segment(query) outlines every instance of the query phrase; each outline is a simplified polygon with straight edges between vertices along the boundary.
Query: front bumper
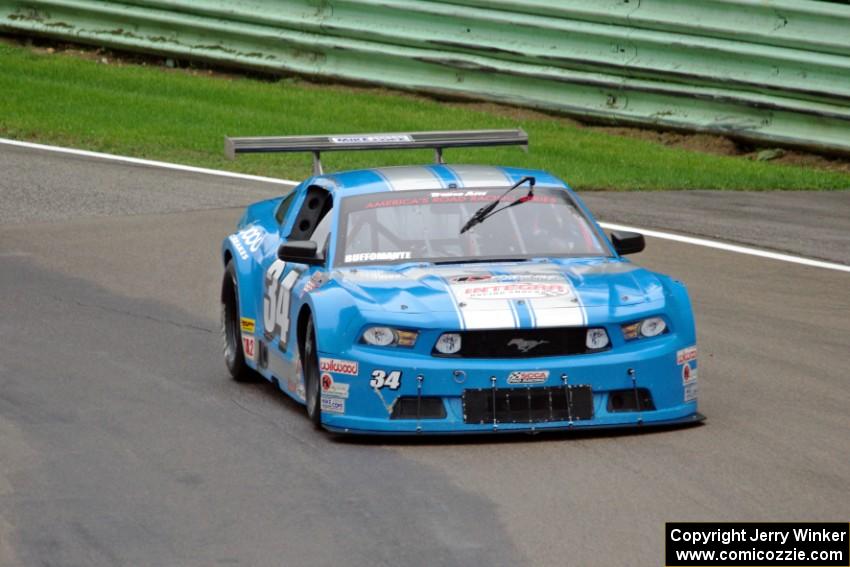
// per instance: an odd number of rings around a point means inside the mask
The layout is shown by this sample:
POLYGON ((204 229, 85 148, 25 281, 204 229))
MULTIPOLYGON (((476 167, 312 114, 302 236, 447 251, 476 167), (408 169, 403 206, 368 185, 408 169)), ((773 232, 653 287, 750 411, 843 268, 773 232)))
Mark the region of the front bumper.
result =
POLYGON ((530 432, 573 429, 660 426, 694 423, 704 419, 697 411, 697 358, 683 362, 681 353, 689 348, 673 335, 602 353, 584 355, 517 359, 451 359, 409 355, 400 349, 385 349, 358 345, 343 354, 322 353, 322 375, 329 375, 323 401, 322 423, 326 429, 340 433, 371 434, 434 434, 530 432), (471 420, 465 411, 464 392, 497 389, 500 393, 509 388, 519 396, 528 389, 547 388, 555 390, 564 386, 589 386, 592 390, 592 411, 582 419, 550 419, 524 418, 515 414, 507 421, 502 414, 471 420), (439 417, 432 418, 407 412, 400 416, 395 406, 402 399, 439 399, 445 409, 439 417), (616 408, 613 396, 636 391, 637 407, 616 408), (396 390, 394 381, 377 388, 392 372, 400 373, 396 390), (517 385, 517 373, 534 382, 517 385), (646 392, 652 404, 644 403, 646 392))

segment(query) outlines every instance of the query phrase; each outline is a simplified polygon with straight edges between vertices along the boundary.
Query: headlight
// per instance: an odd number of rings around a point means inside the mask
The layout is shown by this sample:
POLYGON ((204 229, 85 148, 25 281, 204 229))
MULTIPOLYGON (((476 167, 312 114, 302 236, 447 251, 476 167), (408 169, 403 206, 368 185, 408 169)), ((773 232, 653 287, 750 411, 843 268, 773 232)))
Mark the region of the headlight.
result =
POLYGON ((586 345, 589 350, 598 350, 607 347, 609 343, 609 339, 606 331, 602 328, 592 328, 587 330, 586 341, 586 345))
POLYGON ((411 347, 415 345, 418 333, 414 331, 401 330, 382 326, 371 327, 365 330, 362 336, 362 341, 370 345, 379 346, 398 346, 411 347))
POLYGON ((652 317, 642 321, 640 327, 640 332, 642 336, 649 337, 653 337, 662 334, 666 329, 666 323, 661 317, 652 317))
POLYGON ((446 333, 441 335, 436 343, 435 348, 437 351, 443 354, 454 354, 460 351, 461 347, 461 335, 457 333, 446 333))
POLYGON ((655 337, 665 332, 667 328, 665 320, 660 317, 651 317, 633 323, 621 326, 622 331, 625 339, 630 340, 646 337, 655 337))

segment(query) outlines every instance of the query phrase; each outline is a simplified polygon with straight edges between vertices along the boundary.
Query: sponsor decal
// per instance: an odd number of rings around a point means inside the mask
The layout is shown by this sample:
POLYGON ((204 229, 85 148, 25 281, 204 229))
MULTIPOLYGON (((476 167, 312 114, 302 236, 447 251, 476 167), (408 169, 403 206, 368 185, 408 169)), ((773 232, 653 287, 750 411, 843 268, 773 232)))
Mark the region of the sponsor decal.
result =
POLYGON ((536 370, 534 371, 515 371, 510 373, 507 379, 508 384, 539 384, 547 381, 549 374, 549 370, 536 370))
POLYGON ((332 397, 323 395, 321 398, 321 410, 324 412, 341 414, 345 414, 345 400, 338 397, 332 397))
POLYGON ((254 336, 243 336, 242 338, 244 358, 248 360, 256 361, 256 341, 254 336))
POLYGON ((488 193, 485 191, 475 191, 467 190, 469 191, 457 192, 459 191, 445 192, 433 192, 430 194, 432 199, 447 198, 452 198, 460 196, 465 197, 482 197, 487 196, 488 193))
POLYGON ((388 372, 378 369, 377 369, 372 372, 369 385, 374 389, 379 390, 386 387, 391 390, 395 390, 399 389, 401 382, 402 372, 395 370, 388 372))
POLYGON ((693 367, 689 361, 683 365, 682 370, 682 381, 684 385, 686 385, 692 382, 696 382, 698 375, 698 371, 695 365, 693 367))
POLYGON ((697 400, 698 396, 698 383, 694 382, 693 383, 686 385, 684 389, 684 402, 689 402, 697 400))
POLYGON ((347 399, 349 394, 349 384, 343 383, 335 382, 330 374, 326 373, 321 375, 321 379, 322 395, 333 396, 347 399))
MULTIPOLYGON (((364 204, 362 209, 367 210, 378 208, 416 206, 436 204, 465 203, 492 203, 500 198, 501 192, 473 191, 453 191, 449 192, 432 192, 425 196, 403 196, 383 197, 364 204)), ((542 204, 556 204, 560 202, 558 198, 553 196, 537 195, 530 197, 522 196, 509 196, 502 198, 501 203, 509 204, 517 201, 524 202, 532 202, 542 204)), ((406 179, 403 187, 396 187, 392 181, 388 180, 394 190, 403 189, 416 189, 416 180, 406 179)))
POLYGON ((678 365, 681 365, 692 360, 696 360, 697 356, 697 346, 691 346, 684 349, 678 350, 676 356, 678 365))
POLYGON ((349 144, 372 143, 385 143, 408 142, 412 142, 414 141, 412 137, 408 135, 373 135, 371 136, 342 136, 330 137, 330 141, 336 144, 349 144))
POLYGON ((327 281, 326 274, 319 272, 315 272, 306 283, 302 289, 300 296, 303 297, 303 295, 307 294, 320 287, 327 281))
POLYGON ((449 279, 450 283, 468 283, 475 282, 488 281, 492 280, 495 276, 488 274, 477 274, 475 275, 466 275, 456 276, 449 279))
POLYGON ((519 351, 523 353, 529 352, 538 346, 544 344, 548 344, 550 341, 542 340, 528 340, 520 338, 515 338, 507 343, 507 346, 513 346, 519 351))
POLYGON ((394 272, 390 272, 382 270, 366 269, 351 270, 353 271, 336 272, 333 276, 340 276, 345 279, 356 282, 371 282, 394 281, 403 280, 407 279, 405 275, 394 272))
POLYGON ((322 358, 320 361, 320 372, 325 373, 332 373, 350 375, 355 376, 359 374, 359 366, 358 362, 338 359, 326 358, 322 358))
POLYGON ((386 252, 373 252, 345 254, 345 263, 354 263, 370 261, 391 261, 403 259, 411 259, 411 251, 390 251, 386 252))
POLYGON ((566 296, 571 293, 570 287, 565 283, 525 282, 520 283, 489 283, 478 285, 468 285, 461 290, 461 297, 468 299, 527 299, 566 296))
POLYGON ((253 226, 239 231, 238 235, 240 239, 244 244, 252 253, 257 251, 260 247, 265 236, 265 231, 257 226, 253 226))
POLYGON ((379 208, 413 205, 428 204, 429 200, 426 198, 412 198, 394 197, 396 198, 383 199, 367 203, 363 209, 367 210, 379 208))
POLYGON ((696 400, 698 395, 698 371, 695 362, 686 362, 682 367, 682 381, 684 388, 684 401, 688 402, 696 400))
POLYGON ((501 274, 497 275, 491 274, 468 274, 456 276, 449 279, 452 283, 466 283, 483 281, 503 283, 528 283, 549 282, 564 283, 564 278, 559 274, 532 274, 524 273, 522 274, 501 274))
MULTIPOLYGON (((470 192, 463 194, 458 193, 440 194, 431 193, 430 204, 455 203, 470 203, 493 202, 499 199, 499 195, 495 193, 470 192)), ((558 203, 558 199, 550 196, 535 195, 530 197, 526 196, 508 196, 499 201, 507 204, 515 202, 532 202, 544 204, 554 204, 558 203)))
POLYGON ((229 235, 229 239, 236 251, 242 260, 247 260, 249 257, 247 252, 238 238, 234 235, 229 235))
POLYGON ((242 317, 240 318, 241 332, 246 333, 255 334, 255 320, 250 318, 242 317))

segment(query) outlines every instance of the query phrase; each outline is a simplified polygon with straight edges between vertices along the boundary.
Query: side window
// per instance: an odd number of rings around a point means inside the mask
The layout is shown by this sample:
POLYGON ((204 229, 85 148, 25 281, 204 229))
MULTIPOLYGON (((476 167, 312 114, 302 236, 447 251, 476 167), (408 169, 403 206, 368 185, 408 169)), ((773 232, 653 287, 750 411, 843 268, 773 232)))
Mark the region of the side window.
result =
POLYGON ((275 214, 275 217, 279 225, 283 223, 287 213, 291 206, 294 199, 295 191, 293 188, 290 192, 281 202, 275 214))
POLYGON ((331 199, 328 199, 327 203, 328 205, 327 210, 319 222, 309 239, 317 243, 322 258, 327 258, 327 252, 329 240, 332 216, 331 212, 332 208, 331 199))

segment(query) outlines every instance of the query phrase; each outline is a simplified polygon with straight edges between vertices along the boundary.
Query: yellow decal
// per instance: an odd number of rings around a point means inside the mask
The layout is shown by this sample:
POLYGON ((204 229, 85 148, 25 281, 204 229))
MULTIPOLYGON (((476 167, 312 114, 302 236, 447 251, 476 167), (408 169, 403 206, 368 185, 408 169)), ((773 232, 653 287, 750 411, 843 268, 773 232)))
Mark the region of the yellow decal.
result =
POLYGON ((242 317, 241 320, 241 328, 242 332, 254 334, 255 330, 255 320, 253 319, 242 317))

